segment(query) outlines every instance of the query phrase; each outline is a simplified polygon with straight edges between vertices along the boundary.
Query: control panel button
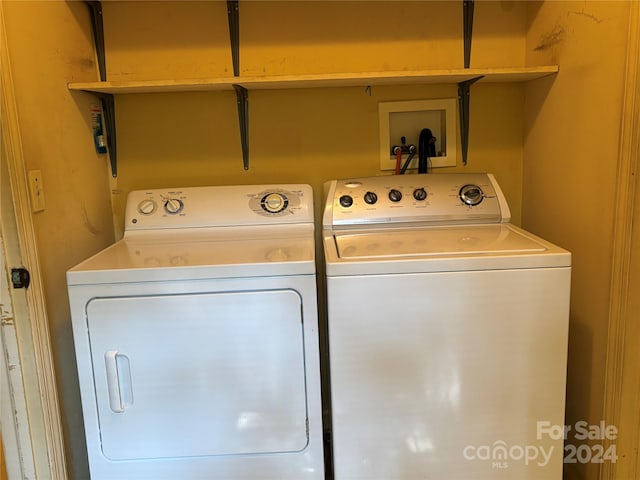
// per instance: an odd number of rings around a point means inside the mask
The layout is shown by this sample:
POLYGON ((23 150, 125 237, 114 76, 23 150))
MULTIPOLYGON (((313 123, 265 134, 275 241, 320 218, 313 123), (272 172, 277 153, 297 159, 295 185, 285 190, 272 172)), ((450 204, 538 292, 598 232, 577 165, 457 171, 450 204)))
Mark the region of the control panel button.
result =
POLYGON ((389 192, 388 196, 391 201, 395 203, 400 201, 402 198, 402 194, 399 190, 395 189, 391 189, 389 192))
POLYGON ((171 198, 165 201, 164 207, 165 211, 169 214, 179 214, 184 209, 184 204, 181 199, 171 198))
POLYGON ((376 203, 378 199, 377 195, 373 192, 370 191, 366 192, 364 196, 364 200, 367 204, 372 205, 376 203))
POLYGON ((349 195, 343 195, 339 198, 339 202, 342 207, 347 208, 351 207, 353 204, 353 198, 349 195))
POLYGON ((287 208, 288 204, 288 200, 286 196, 280 193, 271 193, 264 196, 261 201, 261 205, 264 210, 270 213, 278 213, 282 211, 287 208))
POLYGON ((475 206, 481 203, 484 198, 484 194, 482 190, 479 186, 473 184, 469 184, 464 186, 460 189, 459 196, 463 203, 470 206, 475 206))
POLYGON ((418 188, 414 190, 413 195, 414 199, 418 201, 422 201, 426 199, 428 195, 427 196, 427 191, 423 188, 418 188))
POLYGON ((155 201, 151 199, 145 199, 140 202, 137 207, 138 212, 143 215, 150 215, 154 213, 156 211, 157 205, 155 201))

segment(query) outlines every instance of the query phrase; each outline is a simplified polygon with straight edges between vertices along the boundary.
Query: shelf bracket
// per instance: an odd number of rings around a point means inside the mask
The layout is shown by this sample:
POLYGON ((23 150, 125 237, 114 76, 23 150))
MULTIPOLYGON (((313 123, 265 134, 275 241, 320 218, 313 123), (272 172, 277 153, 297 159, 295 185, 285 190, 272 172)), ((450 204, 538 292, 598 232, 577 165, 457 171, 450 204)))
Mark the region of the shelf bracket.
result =
POLYGON ((459 106, 460 128, 461 136, 462 158, 463 165, 467 165, 469 131, 470 115, 469 117, 470 95, 470 86, 477 81, 484 77, 482 75, 474 78, 458 83, 458 100, 459 106))
POLYGON ((98 64, 99 75, 101 81, 106 81, 106 57, 104 39, 103 18, 101 1, 86 1, 86 3, 89 8, 94 42, 98 64))
MULTIPOLYGON (((234 83, 233 87, 236 92, 237 104, 243 162, 244 171, 249 169, 249 150, 248 127, 249 118, 248 115, 248 89, 234 83)), ((238 77, 240 73, 239 36, 239 0, 227 0, 227 10, 232 60, 234 77, 238 77)))
POLYGON ((464 46, 464 68, 470 68, 471 49, 473 25, 474 5, 474 0, 463 0, 463 24, 464 46))
POLYGON ((234 76, 239 76, 240 65, 239 64, 239 4, 238 0, 227 0, 227 10, 229 29, 230 41, 234 76))
MULTIPOLYGON (((84 0, 89 9, 94 43, 98 65, 98 69, 100 81, 104 82, 107 78, 106 71, 106 54, 104 40, 102 1, 92 1, 84 0)), ((110 159, 111 171, 113 177, 117 177, 117 153, 116 134, 115 111, 115 102, 113 94, 97 93, 101 103, 104 119, 108 153, 110 159)))
POLYGON ((249 153, 248 124, 249 119, 248 114, 248 90, 240 85, 234 84, 233 86, 236 92, 239 122, 244 171, 249 169, 249 153))
POLYGON ((100 99, 104 117, 108 154, 110 159, 111 171, 113 178, 117 177, 117 152, 116 133, 115 110, 114 94, 99 93, 97 94, 100 99))

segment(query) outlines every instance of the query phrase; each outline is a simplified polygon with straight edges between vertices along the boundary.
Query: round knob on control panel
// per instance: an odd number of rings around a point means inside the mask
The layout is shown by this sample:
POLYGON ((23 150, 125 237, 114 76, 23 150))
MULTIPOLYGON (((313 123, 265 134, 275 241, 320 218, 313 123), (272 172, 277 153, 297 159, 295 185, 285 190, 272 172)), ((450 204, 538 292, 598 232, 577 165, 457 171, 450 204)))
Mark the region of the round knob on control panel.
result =
POLYGON ((378 199, 377 195, 373 192, 369 191, 367 191, 364 196, 364 200, 366 204, 372 205, 376 203, 378 199))
POLYGON ((156 211, 157 205, 155 201, 151 199, 145 199, 140 202, 139 203, 137 207, 138 212, 143 215, 150 215, 156 211))
POLYGON ((347 208, 351 207, 353 204, 353 198, 349 195, 343 195, 339 198, 339 202, 342 207, 347 208))
POLYGON ((428 195, 426 190, 424 189, 426 188, 418 188, 414 190, 413 195, 414 199, 420 201, 422 201, 426 199, 428 195))
POLYGON ((261 205, 264 210, 270 213, 278 213, 282 211, 287 208, 288 204, 288 200, 286 196, 280 193, 271 193, 264 196, 261 201, 261 205))
POLYGON ((459 196, 463 203, 470 206, 476 206, 482 202, 484 198, 484 194, 482 190, 479 186, 473 184, 469 184, 464 186, 460 189, 459 196))
POLYGON ((402 198, 402 194, 399 190, 395 189, 391 189, 389 192, 388 196, 391 201, 395 203, 395 202, 399 202, 402 198))
POLYGON ((164 207, 165 211, 169 214, 178 214, 184 209, 184 204, 181 199, 171 198, 165 201, 164 207))

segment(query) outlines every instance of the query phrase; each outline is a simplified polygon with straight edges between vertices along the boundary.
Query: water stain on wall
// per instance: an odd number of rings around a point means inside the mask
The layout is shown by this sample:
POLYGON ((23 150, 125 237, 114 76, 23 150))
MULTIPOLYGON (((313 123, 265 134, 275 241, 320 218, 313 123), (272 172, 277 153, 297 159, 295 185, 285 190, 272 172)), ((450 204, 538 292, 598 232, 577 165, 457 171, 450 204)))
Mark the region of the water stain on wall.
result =
POLYGON ((549 32, 541 36, 538 44, 534 47, 534 51, 544 51, 549 49, 564 42, 566 35, 567 30, 562 20, 558 20, 549 32))
POLYGON ((579 11, 572 10, 567 12, 563 17, 558 19, 551 29, 545 34, 540 37, 538 44, 534 47, 534 51, 543 51, 548 50, 555 46, 562 44, 565 40, 569 29, 567 26, 567 21, 573 16, 584 18, 598 24, 602 23, 604 19, 588 12, 583 9, 579 11))
POLYGON ((82 214, 83 224, 86 229, 92 234, 97 236, 100 232, 100 230, 93 225, 90 220, 89 217, 85 204, 83 202, 82 207, 82 214))

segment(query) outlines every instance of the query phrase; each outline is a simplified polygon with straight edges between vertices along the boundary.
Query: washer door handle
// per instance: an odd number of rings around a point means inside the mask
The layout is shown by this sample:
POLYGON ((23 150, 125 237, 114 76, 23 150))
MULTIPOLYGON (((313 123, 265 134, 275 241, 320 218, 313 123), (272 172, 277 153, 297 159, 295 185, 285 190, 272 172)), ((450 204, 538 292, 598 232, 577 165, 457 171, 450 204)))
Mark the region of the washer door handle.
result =
POLYGON ((107 386, 109 398, 109 403, 111 410, 115 413, 123 413, 125 410, 125 406, 122 400, 120 384, 120 377, 118 369, 118 363, 117 359, 118 355, 118 350, 111 350, 106 352, 104 356, 106 368, 107 386))

